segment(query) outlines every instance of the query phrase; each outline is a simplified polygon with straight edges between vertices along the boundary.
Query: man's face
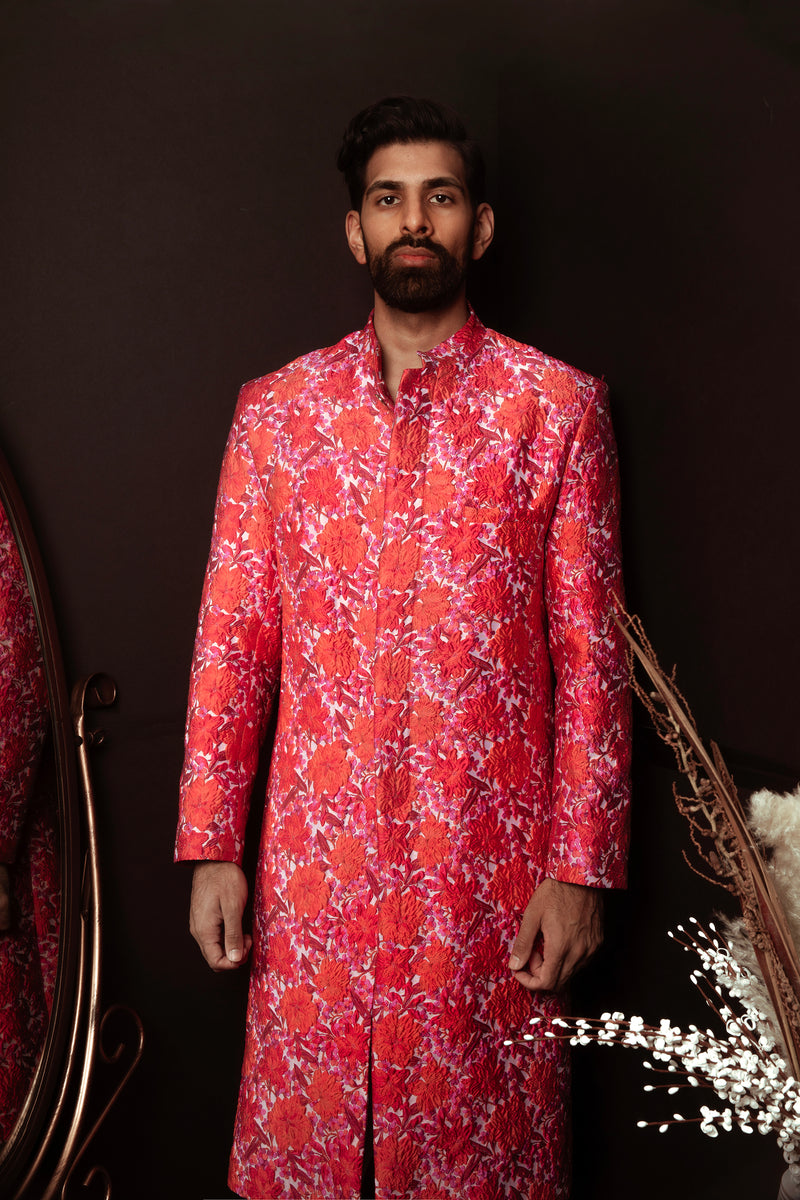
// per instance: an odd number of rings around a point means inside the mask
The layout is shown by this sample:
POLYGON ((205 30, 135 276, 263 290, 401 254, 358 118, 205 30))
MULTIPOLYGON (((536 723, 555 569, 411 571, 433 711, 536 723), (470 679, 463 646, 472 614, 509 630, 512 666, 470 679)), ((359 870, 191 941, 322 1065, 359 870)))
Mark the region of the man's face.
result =
POLYGON ((467 189, 462 158, 456 149, 443 142, 418 142, 406 144, 396 143, 378 149, 370 158, 365 173, 365 189, 360 213, 348 212, 347 230, 350 247, 358 261, 367 265, 375 291, 387 306, 406 312, 423 312, 444 309, 463 295, 469 260, 480 257, 491 240, 491 211, 485 203, 474 210, 467 189))

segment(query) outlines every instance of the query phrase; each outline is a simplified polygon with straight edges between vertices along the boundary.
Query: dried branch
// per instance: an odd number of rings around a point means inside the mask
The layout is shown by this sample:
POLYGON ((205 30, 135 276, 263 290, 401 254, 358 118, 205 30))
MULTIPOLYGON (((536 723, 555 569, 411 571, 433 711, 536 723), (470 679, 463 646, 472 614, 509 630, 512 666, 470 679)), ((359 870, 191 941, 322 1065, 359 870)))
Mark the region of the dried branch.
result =
POLYGON ((736 895, 741 905, 744 925, 754 947, 794 1079, 800 1079, 800 964, 785 914, 767 866, 767 861, 749 826, 738 793, 717 745, 712 742, 710 755, 699 737, 689 706, 675 684, 674 671, 668 679, 663 672, 639 620, 622 611, 617 622, 631 649, 631 686, 649 714, 661 739, 674 750, 679 769, 691 784, 692 797, 675 796, 679 810, 689 821, 691 839, 700 857, 714 873, 716 882, 736 895), (647 690, 638 680, 635 668, 638 660, 654 690, 647 690))

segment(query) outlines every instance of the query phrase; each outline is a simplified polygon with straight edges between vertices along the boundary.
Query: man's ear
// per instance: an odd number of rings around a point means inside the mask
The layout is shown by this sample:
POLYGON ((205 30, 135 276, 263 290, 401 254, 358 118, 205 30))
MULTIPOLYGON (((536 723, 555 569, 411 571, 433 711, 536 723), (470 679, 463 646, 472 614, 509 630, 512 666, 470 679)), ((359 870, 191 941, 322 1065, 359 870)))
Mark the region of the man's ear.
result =
POLYGON ((362 265, 366 265, 366 255, 360 218, 360 214, 355 210, 349 210, 346 216, 346 235, 349 247, 357 262, 362 265))
POLYGON ((472 258, 476 260, 481 258, 493 240, 494 230, 494 212, 488 203, 482 202, 476 210, 473 238, 472 258))

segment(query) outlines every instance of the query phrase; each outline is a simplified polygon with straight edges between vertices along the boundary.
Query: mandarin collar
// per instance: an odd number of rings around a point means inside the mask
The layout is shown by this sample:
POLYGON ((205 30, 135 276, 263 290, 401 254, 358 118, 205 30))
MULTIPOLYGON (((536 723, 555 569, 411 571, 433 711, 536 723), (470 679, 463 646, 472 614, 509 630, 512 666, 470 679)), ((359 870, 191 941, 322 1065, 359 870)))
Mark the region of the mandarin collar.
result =
MULTIPOLYGON (((450 360, 459 365, 464 364, 478 352, 486 336, 486 329, 471 306, 468 304, 468 317, 465 323, 449 337, 428 351, 418 353, 423 364, 437 364, 450 360)), ((374 329, 374 312, 371 312, 366 325, 363 330, 347 339, 351 344, 363 354, 376 377, 382 378, 382 351, 374 329)))

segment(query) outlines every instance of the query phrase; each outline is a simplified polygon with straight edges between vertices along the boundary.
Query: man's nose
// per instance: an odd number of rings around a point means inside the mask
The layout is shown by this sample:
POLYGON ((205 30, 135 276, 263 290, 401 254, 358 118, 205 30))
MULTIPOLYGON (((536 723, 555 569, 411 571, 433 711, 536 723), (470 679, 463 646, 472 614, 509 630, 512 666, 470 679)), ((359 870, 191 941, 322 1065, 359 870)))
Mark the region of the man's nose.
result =
POLYGON ((428 214, 421 201, 409 200, 404 207, 403 218, 403 227, 404 231, 414 235, 420 235, 430 232, 430 226, 428 214))

